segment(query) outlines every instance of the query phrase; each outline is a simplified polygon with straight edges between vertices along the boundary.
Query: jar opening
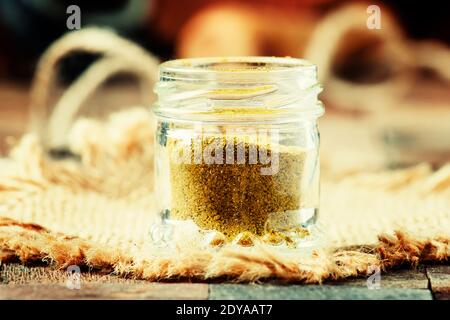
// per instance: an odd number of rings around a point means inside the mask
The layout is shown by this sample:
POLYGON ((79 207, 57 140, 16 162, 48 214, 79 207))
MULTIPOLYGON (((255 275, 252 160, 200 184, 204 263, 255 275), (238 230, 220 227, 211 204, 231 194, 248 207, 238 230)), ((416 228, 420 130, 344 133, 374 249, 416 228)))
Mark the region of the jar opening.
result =
POLYGON ((208 58, 199 58, 171 60, 160 65, 160 81, 180 80, 189 81, 202 80, 206 77, 219 79, 223 81, 256 80, 260 81, 268 76, 281 78, 284 79, 302 77, 315 79, 317 78, 315 65, 305 60, 286 57, 219 57, 210 57, 208 58))
POLYGON ((155 113, 161 116, 175 118, 195 119, 205 121, 208 116, 212 120, 222 118, 233 119, 231 121, 248 120, 252 117, 269 119, 275 117, 292 117, 293 114, 316 117, 323 113, 323 108, 318 98, 318 94, 322 89, 317 80, 317 70, 315 65, 305 60, 292 58, 266 57, 213 57, 207 58, 180 59, 166 62, 160 65, 160 80, 154 89, 158 96, 158 103, 154 106, 155 113))

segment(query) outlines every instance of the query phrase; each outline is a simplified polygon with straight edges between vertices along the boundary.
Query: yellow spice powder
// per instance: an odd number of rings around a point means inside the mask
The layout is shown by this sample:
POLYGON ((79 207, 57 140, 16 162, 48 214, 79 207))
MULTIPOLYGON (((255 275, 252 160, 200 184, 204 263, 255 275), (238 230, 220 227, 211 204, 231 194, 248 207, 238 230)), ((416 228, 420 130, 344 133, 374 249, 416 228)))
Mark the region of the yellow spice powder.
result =
MULTIPOLYGON (((303 149, 296 147, 277 146, 251 143, 238 137, 234 137, 234 154, 237 154, 237 146, 244 147, 246 164, 232 163, 224 163, 220 164, 194 163, 194 140, 188 142, 191 164, 179 160, 180 153, 186 151, 186 142, 169 137, 167 141, 170 163, 171 194, 172 200, 171 219, 184 220, 192 219, 201 229, 218 231, 223 233, 229 241, 243 232, 248 232, 261 237, 268 231, 266 227, 269 220, 275 216, 281 221, 286 218, 283 212, 301 209, 302 203, 301 182, 306 153, 303 149), (278 167, 276 173, 263 175, 260 170, 268 165, 259 163, 249 163, 249 153, 256 148, 260 152, 265 152, 271 159, 278 158, 278 167)), ((225 139, 219 139, 219 150, 225 155, 227 146, 225 139)), ((202 141, 202 148, 207 145, 218 137, 204 137, 202 141)))

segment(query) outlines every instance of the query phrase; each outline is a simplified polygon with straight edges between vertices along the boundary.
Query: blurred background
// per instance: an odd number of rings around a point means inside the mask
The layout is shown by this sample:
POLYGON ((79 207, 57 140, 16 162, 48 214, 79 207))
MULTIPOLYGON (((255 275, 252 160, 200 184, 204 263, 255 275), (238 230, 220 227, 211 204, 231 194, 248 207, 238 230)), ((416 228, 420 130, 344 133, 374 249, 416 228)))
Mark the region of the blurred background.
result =
MULTIPOLYGON (((76 3, 81 11, 81 29, 93 26, 106 27, 141 46, 159 61, 177 58, 211 56, 259 55, 272 56, 289 56, 309 59, 318 66, 320 79, 325 88, 321 97, 328 111, 320 121, 322 140, 322 159, 325 170, 340 173, 358 168, 403 167, 427 161, 437 168, 450 160, 450 28, 447 10, 438 1, 416 2, 411 1, 267 0, 234 1, 230 0, 148 0, 71 1, 65 0, 0 0, 0 155, 7 154, 12 137, 18 137, 25 132, 35 104, 30 95, 32 82, 39 59, 49 46, 65 34, 76 32, 67 28, 67 7, 76 3)), ((105 115, 115 109, 132 105, 150 106, 155 96, 144 98, 136 84, 136 78, 120 71, 84 102, 83 113, 88 116, 105 115)), ((49 108, 76 79, 101 58, 101 54, 87 52, 81 48, 64 55, 58 63, 56 84, 50 90, 49 108)), ((145 90, 152 92, 150 85, 145 90)))

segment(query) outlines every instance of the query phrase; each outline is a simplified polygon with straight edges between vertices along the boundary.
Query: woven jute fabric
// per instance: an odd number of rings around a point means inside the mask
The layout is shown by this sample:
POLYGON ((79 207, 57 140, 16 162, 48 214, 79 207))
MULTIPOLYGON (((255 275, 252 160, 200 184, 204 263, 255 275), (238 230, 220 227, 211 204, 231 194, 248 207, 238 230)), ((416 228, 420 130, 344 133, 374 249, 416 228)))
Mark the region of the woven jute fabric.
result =
POLYGON ((1 262, 18 261, 23 263, 44 262, 56 268, 63 268, 74 264, 131 278, 157 280, 189 279, 195 281, 221 280, 247 282, 275 279, 288 282, 313 283, 367 274, 370 266, 379 266, 383 269, 401 265, 414 266, 423 262, 447 262, 450 255, 450 164, 435 172, 426 164, 396 171, 366 172, 360 171, 339 175, 323 173, 319 224, 323 240, 320 247, 314 249, 310 254, 280 252, 277 248, 259 243, 252 247, 242 247, 230 244, 220 248, 205 248, 200 238, 187 235, 175 241, 174 248, 162 248, 151 245, 149 230, 156 217, 155 208, 158 200, 153 197, 153 178, 154 121, 148 111, 141 107, 112 114, 107 122, 84 119, 77 120, 69 134, 69 148, 77 156, 61 160, 52 159, 44 150, 38 138, 32 134, 25 135, 12 150, 10 156, 0 161, 0 234, 1 262))

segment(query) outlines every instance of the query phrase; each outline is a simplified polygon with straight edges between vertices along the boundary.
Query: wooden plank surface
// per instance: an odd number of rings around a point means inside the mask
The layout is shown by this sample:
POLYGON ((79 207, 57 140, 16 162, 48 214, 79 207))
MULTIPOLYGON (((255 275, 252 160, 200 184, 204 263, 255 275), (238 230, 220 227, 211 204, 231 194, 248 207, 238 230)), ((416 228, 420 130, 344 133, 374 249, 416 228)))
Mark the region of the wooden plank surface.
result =
POLYGON ((210 290, 210 294, 209 299, 217 300, 230 300, 234 299, 241 300, 253 299, 262 300, 373 300, 432 300, 432 296, 430 291, 426 289, 412 289, 385 287, 378 289, 369 289, 368 287, 360 286, 343 285, 339 286, 303 285, 289 285, 285 286, 269 285, 244 285, 222 284, 212 284, 210 290))
MULTIPOLYGON (((417 289, 429 289, 429 281, 426 274, 425 267, 421 266, 413 270, 397 270, 382 274, 380 278, 380 285, 382 288, 417 289)), ((357 278, 355 279, 349 279, 341 281, 337 281, 325 283, 327 285, 331 285, 335 286, 342 285, 347 285, 363 287, 367 286, 367 278, 357 278)))
POLYGON ((82 283, 80 289, 73 289, 61 284, 44 284, 0 285, 0 299, 20 299, 26 300, 30 299, 47 300, 45 299, 60 300, 72 299, 79 300, 98 300, 96 299, 107 300, 116 299, 125 300, 129 299, 136 300, 153 300, 157 299, 166 300, 204 300, 208 298, 208 284, 178 283, 142 283, 138 284, 114 283, 109 284, 97 283, 82 283))
POLYGON ((187 283, 156 283, 140 280, 120 278, 114 275, 94 273, 92 272, 82 272, 79 279, 80 289, 74 289, 74 281, 65 270, 58 270, 48 267, 39 266, 35 267, 29 267, 18 264, 3 264, 0 268, 0 299, 184 299, 207 299, 208 295, 208 285, 199 283, 195 284, 187 283), (72 284, 73 289, 69 288, 68 281, 72 284))
POLYGON ((429 277, 430 283, 430 287, 432 291, 434 298, 438 300, 450 300, 450 265, 442 265, 440 266, 430 266, 426 268, 427 274, 428 279, 429 277))
POLYGON ((65 270, 56 270, 52 268, 43 266, 28 267, 18 264, 2 264, 0 268, 0 299, 195 299, 199 300, 208 299, 344 299, 415 299, 419 300, 448 299, 450 290, 450 266, 421 266, 414 270, 395 270, 381 275, 380 284, 380 289, 369 289, 365 277, 336 282, 330 282, 323 285, 281 285, 277 284, 255 285, 214 284, 196 283, 154 283, 142 280, 120 278, 114 275, 102 274, 91 272, 82 272, 80 278, 80 289, 69 288, 68 283, 69 276, 65 270))

